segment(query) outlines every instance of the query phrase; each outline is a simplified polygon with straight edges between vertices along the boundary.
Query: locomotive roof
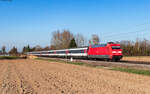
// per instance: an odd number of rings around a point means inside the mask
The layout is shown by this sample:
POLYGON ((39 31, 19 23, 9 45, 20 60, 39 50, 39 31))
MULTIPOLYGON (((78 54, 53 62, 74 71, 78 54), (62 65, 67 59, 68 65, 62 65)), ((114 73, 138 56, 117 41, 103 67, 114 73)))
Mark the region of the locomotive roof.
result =
POLYGON ((54 50, 49 50, 52 51, 60 51, 73 50, 78 50, 87 49, 87 47, 83 47, 81 48, 72 48, 66 49, 54 50))
POLYGON ((96 44, 98 45, 94 45, 90 46, 93 48, 100 47, 104 47, 108 44, 96 44))

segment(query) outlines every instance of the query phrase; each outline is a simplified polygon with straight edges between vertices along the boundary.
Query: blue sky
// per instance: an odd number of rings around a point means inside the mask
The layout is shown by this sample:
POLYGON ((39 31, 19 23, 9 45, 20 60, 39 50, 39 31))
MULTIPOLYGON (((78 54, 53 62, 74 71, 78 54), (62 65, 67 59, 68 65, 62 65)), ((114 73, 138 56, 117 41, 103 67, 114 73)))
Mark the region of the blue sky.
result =
POLYGON ((51 33, 52 32, 59 29, 60 30, 68 29, 75 34, 80 33, 84 35, 88 40, 92 34, 96 34, 100 36, 101 42, 113 41, 128 40, 135 40, 137 37, 141 39, 145 38, 150 40, 150 11, 149 13, 150 7, 150 0, 12 0, 11 2, 5 1, 0 1, 0 49, 2 45, 7 46, 8 51, 12 46, 16 46, 20 49, 25 45, 29 45, 33 46, 38 45, 45 46, 50 45, 51 33))

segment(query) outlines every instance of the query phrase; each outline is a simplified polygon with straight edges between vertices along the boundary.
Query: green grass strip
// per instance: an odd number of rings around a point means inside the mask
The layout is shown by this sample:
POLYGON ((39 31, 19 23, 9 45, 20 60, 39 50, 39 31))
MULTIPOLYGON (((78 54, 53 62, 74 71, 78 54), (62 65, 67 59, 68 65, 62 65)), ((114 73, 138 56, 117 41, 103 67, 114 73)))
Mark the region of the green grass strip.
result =
POLYGON ((64 63, 68 64, 81 65, 91 67, 96 67, 96 66, 89 64, 88 64, 81 62, 72 62, 68 60, 68 61, 61 60, 49 59, 37 58, 35 59, 40 60, 42 60, 54 62, 64 63))
POLYGON ((0 56, 0 59, 19 59, 19 57, 15 56, 0 56))
POLYGON ((131 73, 145 75, 150 76, 150 71, 148 70, 142 70, 138 69, 124 68, 113 68, 109 70, 114 70, 118 71, 131 73))
MULTIPOLYGON (((114 67, 110 67, 107 69, 111 70, 125 72, 137 74, 150 76, 150 71, 148 70, 132 69, 133 68, 124 68, 114 67)), ((78 65, 90 67, 99 68, 105 68, 103 66, 99 66, 88 64, 81 62, 74 62, 61 60, 49 59, 36 58, 38 59, 36 60, 43 60, 52 62, 56 62, 70 64, 78 65)))

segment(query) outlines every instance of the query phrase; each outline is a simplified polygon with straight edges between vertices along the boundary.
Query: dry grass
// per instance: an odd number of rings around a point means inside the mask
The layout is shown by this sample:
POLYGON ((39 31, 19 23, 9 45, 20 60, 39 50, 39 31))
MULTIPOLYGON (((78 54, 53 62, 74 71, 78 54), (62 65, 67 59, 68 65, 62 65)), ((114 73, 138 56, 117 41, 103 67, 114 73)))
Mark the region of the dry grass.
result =
POLYGON ((30 55, 26 58, 31 59, 35 59, 39 57, 31 55, 30 55))
POLYGON ((128 61, 135 61, 146 62, 150 62, 150 56, 132 56, 130 57, 123 57, 122 61, 123 60, 128 61))

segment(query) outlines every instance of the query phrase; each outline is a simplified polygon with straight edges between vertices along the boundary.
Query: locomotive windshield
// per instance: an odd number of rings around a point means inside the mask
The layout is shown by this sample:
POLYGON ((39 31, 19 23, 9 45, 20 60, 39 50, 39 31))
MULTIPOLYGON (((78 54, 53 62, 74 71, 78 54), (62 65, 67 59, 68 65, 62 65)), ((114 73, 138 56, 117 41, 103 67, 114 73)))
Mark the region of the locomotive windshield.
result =
POLYGON ((112 46, 112 49, 120 49, 120 46, 112 46))

